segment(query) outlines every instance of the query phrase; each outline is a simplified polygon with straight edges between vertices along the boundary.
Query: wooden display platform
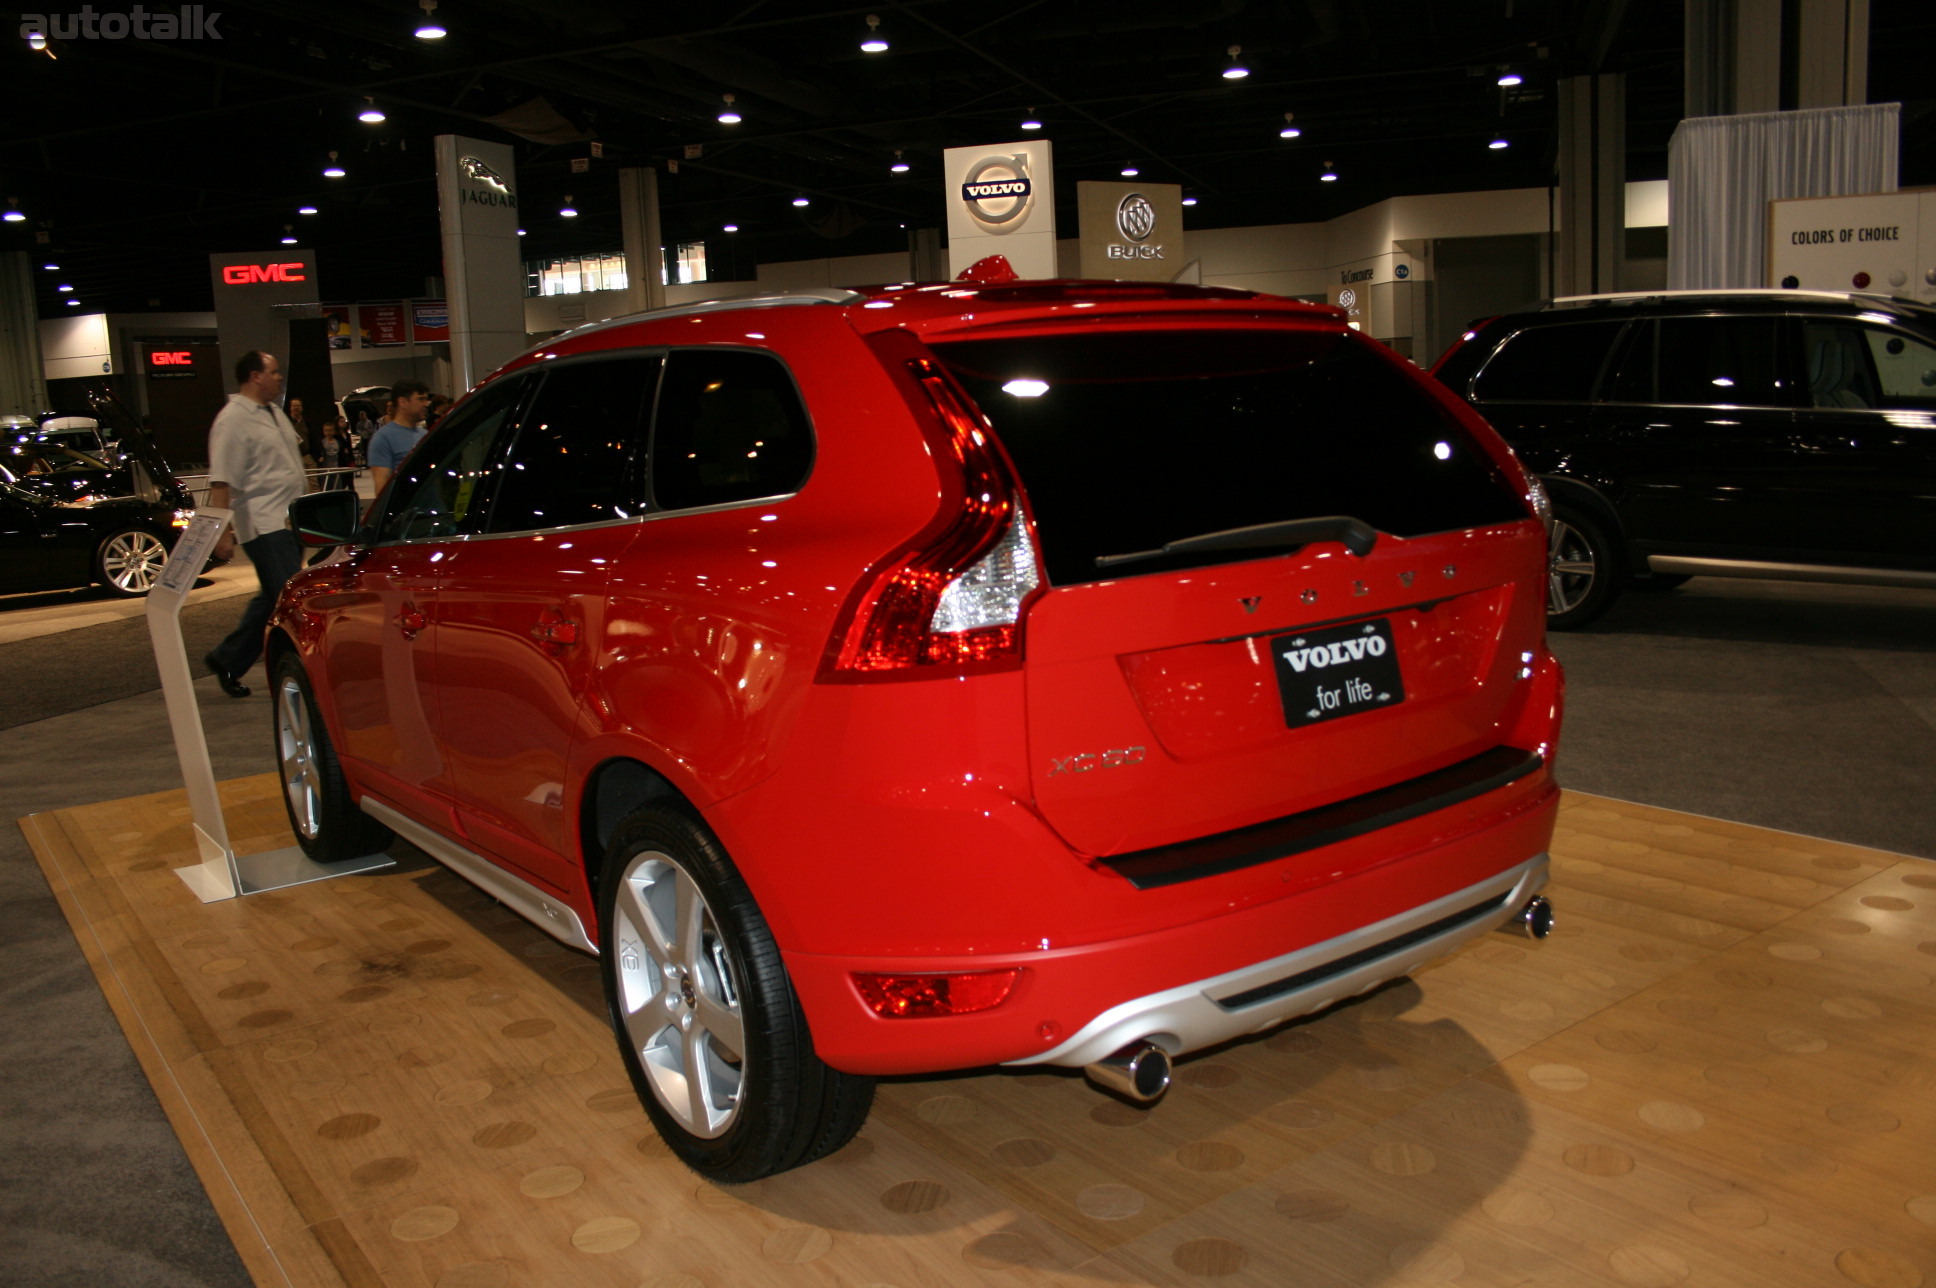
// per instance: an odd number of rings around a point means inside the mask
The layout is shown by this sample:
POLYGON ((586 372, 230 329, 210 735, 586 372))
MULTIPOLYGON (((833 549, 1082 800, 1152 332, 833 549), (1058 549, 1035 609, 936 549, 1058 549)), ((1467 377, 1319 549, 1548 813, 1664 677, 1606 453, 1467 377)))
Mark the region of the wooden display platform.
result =
MULTIPOLYGON (((824 1163, 739 1189, 704 1184, 665 1152, 634 1098, 604 1023, 596 967, 400 844, 398 869, 202 906, 170 871, 196 859, 181 792, 32 816, 21 823, 106 994, 249 1269, 262 1286, 741 1288, 760 1285, 1285 1285, 1472 1284, 1917 1288, 1936 1275, 1936 864, 1592 797, 1568 795, 1555 845, 1556 933, 1543 944, 1492 936, 1415 977, 1317 1018, 1182 1062, 1167 1100, 1146 1111, 1103 1097, 1073 1072, 1000 1072, 885 1082, 864 1135, 824 1163)), ((225 783, 224 802, 238 852, 288 844, 275 778, 225 783)))

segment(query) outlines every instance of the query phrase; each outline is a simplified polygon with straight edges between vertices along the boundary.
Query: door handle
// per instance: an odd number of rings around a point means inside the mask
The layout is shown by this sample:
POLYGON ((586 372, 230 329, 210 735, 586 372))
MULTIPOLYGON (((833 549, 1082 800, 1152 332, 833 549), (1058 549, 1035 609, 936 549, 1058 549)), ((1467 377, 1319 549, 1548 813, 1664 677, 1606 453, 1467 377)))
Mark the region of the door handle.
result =
POLYGON ((575 645, 578 641, 578 625, 575 621, 558 619, 537 622, 530 629, 531 637, 543 644, 557 646, 575 645))
POLYGON ((395 619, 405 640, 412 640, 427 627, 428 621, 427 616, 413 604, 406 604, 395 619))

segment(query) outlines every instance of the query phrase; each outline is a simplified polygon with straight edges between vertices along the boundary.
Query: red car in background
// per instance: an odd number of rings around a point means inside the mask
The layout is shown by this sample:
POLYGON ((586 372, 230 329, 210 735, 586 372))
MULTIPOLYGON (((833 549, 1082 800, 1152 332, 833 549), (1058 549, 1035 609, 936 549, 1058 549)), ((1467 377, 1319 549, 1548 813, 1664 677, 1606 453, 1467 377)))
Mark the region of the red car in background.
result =
POLYGON ((1018 283, 821 292, 692 306, 579 328, 509 363, 451 410, 360 526, 349 494, 312 494, 294 507, 305 539, 347 551, 291 581, 270 632, 276 736, 292 824, 313 858, 343 860, 402 834, 571 945, 601 955, 615 1030, 647 1110, 678 1155, 713 1179, 743 1182, 836 1150, 864 1121, 875 1077, 999 1064, 1076 1066, 1133 1098, 1160 1095, 1172 1057, 1279 1024, 1380 984, 1509 921, 1542 935, 1562 677, 1543 640, 1543 498, 1490 428, 1451 394, 1325 309, 1241 291, 1127 283, 1018 283))

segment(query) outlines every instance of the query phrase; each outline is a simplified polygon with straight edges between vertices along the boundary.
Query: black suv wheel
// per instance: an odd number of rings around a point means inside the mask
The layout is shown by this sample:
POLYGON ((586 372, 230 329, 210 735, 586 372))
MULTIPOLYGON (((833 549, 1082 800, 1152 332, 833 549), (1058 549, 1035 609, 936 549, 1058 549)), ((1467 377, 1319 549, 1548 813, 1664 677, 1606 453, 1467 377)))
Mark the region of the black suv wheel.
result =
POLYGON ((1601 520, 1572 506, 1556 505, 1550 542, 1547 602, 1548 629, 1563 630, 1578 628, 1603 614, 1617 597, 1624 572, 1620 555, 1601 520))

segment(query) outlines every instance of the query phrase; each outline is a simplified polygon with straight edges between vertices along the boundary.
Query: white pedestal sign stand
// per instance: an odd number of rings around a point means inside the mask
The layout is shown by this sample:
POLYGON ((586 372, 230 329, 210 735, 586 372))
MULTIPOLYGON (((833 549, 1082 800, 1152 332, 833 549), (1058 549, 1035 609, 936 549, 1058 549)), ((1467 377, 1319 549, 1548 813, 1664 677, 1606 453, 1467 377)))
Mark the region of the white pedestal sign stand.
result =
POLYGON ((392 866, 396 862, 384 853, 327 865, 311 862, 296 845, 238 857, 229 843, 179 621, 180 608, 232 515, 227 509, 199 509, 147 597, 146 614, 173 736, 191 809, 193 830, 202 862, 175 871, 203 903, 392 866))

